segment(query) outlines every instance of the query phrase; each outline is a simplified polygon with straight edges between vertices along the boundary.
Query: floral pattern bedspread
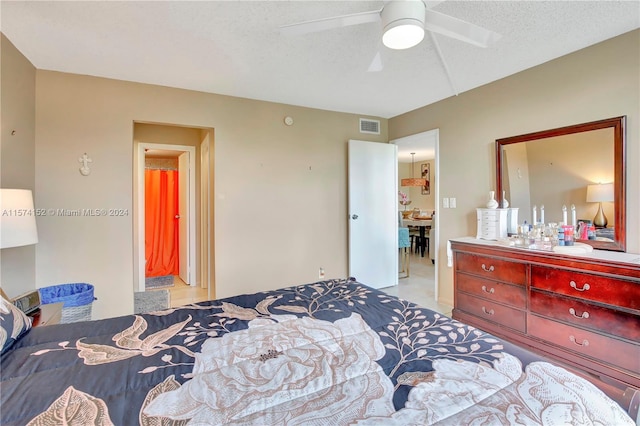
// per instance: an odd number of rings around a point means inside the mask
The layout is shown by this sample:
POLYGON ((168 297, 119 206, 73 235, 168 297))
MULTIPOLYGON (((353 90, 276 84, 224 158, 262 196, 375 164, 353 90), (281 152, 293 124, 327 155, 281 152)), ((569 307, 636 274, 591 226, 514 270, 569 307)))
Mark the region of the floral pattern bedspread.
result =
POLYGON ((1 366, 1 425, 51 425, 55 424, 140 425, 302 425, 549 424, 634 424, 624 411, 590 383, 557 366, 541 361, 525 363, 508 351, 499 339, 442 315, 368 287, 353 279, 325 281, 272 291, 195 304, 152 313, 83 323, 34 328, 3 356, 1 366))

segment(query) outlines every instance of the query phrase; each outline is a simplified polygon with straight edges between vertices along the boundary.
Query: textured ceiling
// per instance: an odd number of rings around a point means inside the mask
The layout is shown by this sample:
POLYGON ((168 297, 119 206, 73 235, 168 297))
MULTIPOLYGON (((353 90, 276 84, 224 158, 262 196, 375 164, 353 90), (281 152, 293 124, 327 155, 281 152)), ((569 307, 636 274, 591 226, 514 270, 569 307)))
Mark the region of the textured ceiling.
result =
POLYGON ((282 36, 278 26, 343 14, 382 9, 382 1, 178 1, 117 2, 113 1, 13 1, 0 2, 0 29, 38 69, 51 70, 119 79, 324 109, 390 118, 485 84, 640 27, 640 1, 496 1, 462 1, 426 2, 428 7, 500 33, 503 37, 492 47, 484 49, 440 35, 435 35, 451 75, 452 86, 429 34, 417 47, 399 52, 381 47, 381 24, 374 23, 297 36, 282 36), (379 72, 366 72, 377 51, 382 55, 384 69, 379 72))

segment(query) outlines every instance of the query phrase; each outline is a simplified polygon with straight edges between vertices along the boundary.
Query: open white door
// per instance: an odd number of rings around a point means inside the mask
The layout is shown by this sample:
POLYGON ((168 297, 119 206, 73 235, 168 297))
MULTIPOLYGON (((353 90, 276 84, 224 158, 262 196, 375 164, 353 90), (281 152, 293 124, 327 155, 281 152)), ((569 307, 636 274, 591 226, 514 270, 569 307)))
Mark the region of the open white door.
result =
POLYGON ((349 274, 360 282, 374 288, 383 288, 398 284, 398 242, 397 161, 397 146, 390 144, 350 140, 348 145, 349 221, 349 274))
POLYGON ((179 232, 179 276, 185 283, 191 285, 189 270, 189 252, 190 248, 189 239, 189 197, 190 193, 189 176, 189 152, 183 152, 179 157, 179 179, 179 199, 178 203, 179 207, 177 216, 179 232))

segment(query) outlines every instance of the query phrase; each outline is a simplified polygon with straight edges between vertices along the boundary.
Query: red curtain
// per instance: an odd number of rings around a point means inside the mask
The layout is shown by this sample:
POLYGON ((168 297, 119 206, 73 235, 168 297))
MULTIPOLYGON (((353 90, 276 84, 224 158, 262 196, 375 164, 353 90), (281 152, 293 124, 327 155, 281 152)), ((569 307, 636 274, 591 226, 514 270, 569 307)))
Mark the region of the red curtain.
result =
POLYGON ((178 213, 178 171, 155 170, 145 169, 145 235, 146 277, 151 277, 169 275, 177 275, 179 271, 179 237, 178 220, 174 218, 178 213))

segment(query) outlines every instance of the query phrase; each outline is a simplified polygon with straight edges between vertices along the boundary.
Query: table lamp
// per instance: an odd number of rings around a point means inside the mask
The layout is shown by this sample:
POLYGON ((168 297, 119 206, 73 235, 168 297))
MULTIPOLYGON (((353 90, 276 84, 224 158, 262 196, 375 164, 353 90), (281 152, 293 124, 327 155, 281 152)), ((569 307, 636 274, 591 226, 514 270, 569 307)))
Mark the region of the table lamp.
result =
POLYGON ((608 221, 602 208, 602 202, 610 202, 614 201, 613 183, 606 184, 595 184, 587 186, 587 191, 586 202, 598 202, 599 204, 598 210, 593 220, 594 225, 599 228, 606 228, 608 221))
MULTIPOLYGON (((32 191, 21 189, 6 189, 2 188, 0 191, 0 249, 24 246, 34 244, 38 242, 35 214, 33 202, 32 191)), ((4 291, 0 292, 5 299, 10 300, 7 296, 4 291)))
POLYGON ((35 213, 32 194, 32 190, 16 189, 0 189, 0 249, 30 245, 38 242, 35 213))

